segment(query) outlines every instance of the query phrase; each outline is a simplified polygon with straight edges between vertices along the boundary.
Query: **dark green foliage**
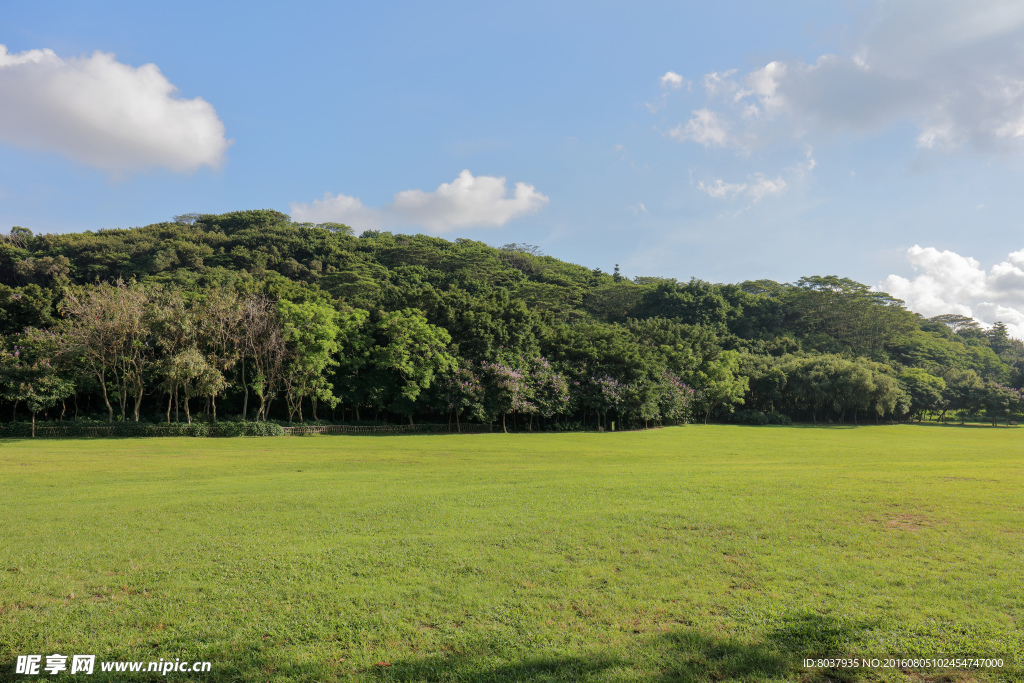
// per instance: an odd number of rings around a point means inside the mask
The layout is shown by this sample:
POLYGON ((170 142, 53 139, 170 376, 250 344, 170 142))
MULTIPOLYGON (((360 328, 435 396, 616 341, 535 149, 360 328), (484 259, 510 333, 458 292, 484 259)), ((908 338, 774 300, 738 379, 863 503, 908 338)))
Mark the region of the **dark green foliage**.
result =
POLYGON ((792 419, 787 415, 775 412, 765 412, 757 410, 746 409, 734 412, 730 417, 729 421, 739 424, 754 425, 787 425, 792 424, 792 419))
MULTIPOLYGON (((54 359, 78 392, 71 403, 119 420, 172 422, 197 412, 192 430, 234 434, 243 427, 222 418, 266 418, 354 420, 504 421, 532 428, 632 426, 703 419, 732 419, 750 423, 776 413, 803 420, 905 419, 909 416, 1002 416, 1018 409, 985 386, 1018 387, 1024 382, 1024 342, 1010 338, 1001 322, 988 331, 969 318, 951 314, 926 320, 906 310, 900 301, 847 278, 811 275, 791 284, 762 280, 729 285, 651 277, 633 279, 557 260, 528 244, 507 244, 498 249, 473 240, 365 231, 358 237, 345 225, 296 223, 273 209, 214 214, 187 214, 146 227, 39 236, 22 227, 0 236, 0 332, 10 345, 27 329, 55 330, 57 337, 89 325, 87 305, 72 316, 68 304, 91 288, 95 299, 120 279, 124 293, 138 292, 138 324, 121 351, 108 356, 118 367, 94 367, 96 342, 82 343, 54 359), (309 343, 296 310, 336 311, 340 323, 322 343, 309 343), (568 395, 550 393, 564 382, 568 395)), ((27 404, 5 385, 7 416, 24 417, 27 404)), ((68 409, 49 400, 32 404, 43 412, 68 409)))
POLYGON ((283 428, 279 424, 271 422, 225 422, 221 421, 209 429, 208 435, 216 437, 253 436, 279 436, 283 434, 283 428))
POLYGON ((638 318, 659 317, 679 320, 686 323, 724 331, 728 323, 741 315, 742 308, 729 302, 723 294, 722 287, 710 284, 693 278, 689 283, 684 285, 672 282, 661 282, 651 290, 645 293, 636 307, 632 309, 631 315, 638 318))
MULTIPOLYGON (((92 437, 101 438, 135 438, 188 436, 195 437, 281 436, 284 432, 282 426, 273 422, 219 422, 215 424, 197 422, 189 423, 167 423, 126 422, 109 425, 102 421, 82 419, 60 421, 36 422, 37 435, 53 438, 67 437, 72 438, 92 437)), ((20 421, 0 424, 0 437, 32 437, 32 423, 20 421)))
POLYGON ((22 287, 10 287, 0 284, 0 335, 5 336, 21 333, 27 328, 50 328, 56 321, 56 301, 59 296, 59 291, 33 284, 22 287))

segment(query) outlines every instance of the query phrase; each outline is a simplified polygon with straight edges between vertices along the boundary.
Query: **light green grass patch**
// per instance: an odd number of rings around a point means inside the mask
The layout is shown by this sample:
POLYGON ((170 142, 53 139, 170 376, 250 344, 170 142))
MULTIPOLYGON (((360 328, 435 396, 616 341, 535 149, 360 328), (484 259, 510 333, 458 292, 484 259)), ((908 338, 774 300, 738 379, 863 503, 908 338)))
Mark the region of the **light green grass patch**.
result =
MULTIPOLYGON (((209 659, 214 671, 204 675, 169 674, 171 680, 307 681, 344 680, 390 681, 999 680, 1000 675, 885 671, 807 672, 799 664, 804 657, 973 654, 1021 662, 1024 501, 1024 430, 909 426, 838 428, 698 426, 626 433, 249 439, 25 440, 0 444, 0 680, 29 680, 12 674, 17 654, 96 654, 98 660, 209 659)), ((1000 674, 1015 681, 1021 669, 1000 674)))

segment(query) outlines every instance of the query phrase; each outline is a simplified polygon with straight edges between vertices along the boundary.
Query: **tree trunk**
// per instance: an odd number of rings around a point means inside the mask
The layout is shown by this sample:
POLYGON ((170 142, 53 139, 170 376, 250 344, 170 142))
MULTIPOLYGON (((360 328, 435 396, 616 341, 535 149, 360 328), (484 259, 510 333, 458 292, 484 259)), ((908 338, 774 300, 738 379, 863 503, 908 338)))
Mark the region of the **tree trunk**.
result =
POLYGON ((189 402, 189 397, 186 393, 184 404, 187 422, 189 424, 191 424, 191 420, 189 402))
POLYGON ((506 421, 506 417, 505 413, 502 413, 502 422, 503 432, 507 434, 506 421))
POLYGON ((119 399, 120 409, 120 422, 126 422, 126 416, 128 397, 127 384, 122 381, 119 399))
POLYGON ((246 420, 247 415, 248 397, 249 399, 248 388, 245 382, 244 356, 241 363, 241 383, 243 387, 244 396, 243 403, 242 422, 246 420))
POLYGON ((35 438, 36 435, 35 430, 36 416, 36 412, 32 410, 32 438, 35 438))
POLYGON ((113 420, 113 409, 110 403, 109 398, 104 379, 104 375, 100 374, 98 377, 100 385, 102 389, 104 401, 108 410, 108 424, 112 424, 113 420))
POLYGON ((411 413, 410 413, 408 417, 409 419, 409 424, 410 426, 414 426, 413 417, 411 413))

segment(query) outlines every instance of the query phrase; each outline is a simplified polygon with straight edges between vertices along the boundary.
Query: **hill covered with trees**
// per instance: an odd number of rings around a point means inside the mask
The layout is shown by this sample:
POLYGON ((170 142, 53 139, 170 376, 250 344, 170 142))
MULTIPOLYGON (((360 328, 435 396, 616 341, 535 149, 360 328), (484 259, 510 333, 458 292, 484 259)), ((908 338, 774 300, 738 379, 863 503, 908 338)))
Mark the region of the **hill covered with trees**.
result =
POLYGON ((277 420, 488 422, 510 429, 566 429, 646 426, 695 420, 855 422, 938 417, 1009 419, 1020 411, 1024 347, 998 323, 989 330, 956 314, 923 319, 886 294, 838 276, 810 276, 791 284, 762 280, 730 284, 622 276, 559 261, 526 244, 495 248, 477 241, 367 231, 356 237, 348 226, 300 224, 275 211, 257 210, 215 215, 194 214, 139 228, 39 235, 18 226, 0 238, 0 413, 5 419, 95 417, 108 421, 277 420))

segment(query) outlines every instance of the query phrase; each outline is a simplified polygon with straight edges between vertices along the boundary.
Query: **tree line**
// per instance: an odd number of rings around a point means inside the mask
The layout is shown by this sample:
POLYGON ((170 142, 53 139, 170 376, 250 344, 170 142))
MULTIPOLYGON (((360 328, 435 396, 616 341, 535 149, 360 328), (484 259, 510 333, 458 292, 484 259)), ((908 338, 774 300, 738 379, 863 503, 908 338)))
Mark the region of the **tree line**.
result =
POLYGON ((559 261, 524 243, 492 247, 479 242, 367 231, 356 237, 348 226, 300 224, 267 210, 178 217, 173 221, 138 228, 37 236, 17 226, 0 239, 0 409, 13 419, 95 417, 110 422, 221 420, 487 422, 518 429, 639 427, 696 420, 853 422, 916 419, 1012 419, 1020 410, 1024 345, 998 323, 989 329, 956 314, 923 319, 891 297, 846 278, 814 275, 789 284, 762 280, 731 284, 622 276, 559 261))

